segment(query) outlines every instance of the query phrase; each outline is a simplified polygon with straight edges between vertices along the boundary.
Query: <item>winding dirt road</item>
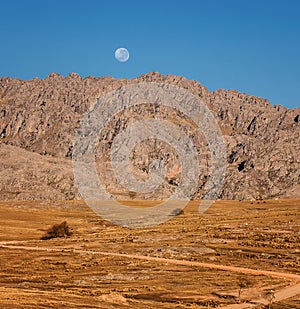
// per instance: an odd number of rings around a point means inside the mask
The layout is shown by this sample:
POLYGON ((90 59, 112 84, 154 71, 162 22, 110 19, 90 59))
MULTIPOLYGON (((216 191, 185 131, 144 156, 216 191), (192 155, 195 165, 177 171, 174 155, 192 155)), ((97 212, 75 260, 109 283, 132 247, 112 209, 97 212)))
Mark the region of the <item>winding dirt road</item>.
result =
MULTIPOLYGON (((0 242, 0 247, 5 248, 23 250, 45 251, 56 252, 68 251, 79 254, 84 253, 99 255, 123 257, 125 258, 152 261, 162 263, 199 267, 240 273, 258 275, 263 275, 291 280, 293 281, 293 284, 276 292, 274 301, 277 302, 300 294, 300 275, 295 274, 253 269, 231 266, 191 261, 173 259, 154 257, 150 256, 118 253, 101 251, 87 250, 68 248, 50 248, 39 246, 28 246, 24 245, 29 241, 20 241, 18 242, 14 241, 12 242, 0 242)), ((249 303, 236 304, 223 307, 225 309, 233 309, 254 308, 260 304, 267 304, 266 300, 261 298, 261 299, 254 300, 249 303)))

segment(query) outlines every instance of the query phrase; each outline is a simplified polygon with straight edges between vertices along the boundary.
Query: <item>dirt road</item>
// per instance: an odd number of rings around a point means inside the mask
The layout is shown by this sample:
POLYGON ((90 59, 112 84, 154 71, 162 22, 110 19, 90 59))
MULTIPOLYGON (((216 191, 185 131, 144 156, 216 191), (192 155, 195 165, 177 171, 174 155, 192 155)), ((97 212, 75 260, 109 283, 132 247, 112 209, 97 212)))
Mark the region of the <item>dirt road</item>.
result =
MULTIPOLYGON (((278 302, 285 299, 293 297, 299 294, 300 294, 300 282, 296 284, 292 285, 282 289, 278 291, 274 294, 275 296, 274 302, 278 302)), ((260 298, 261 299, 254 300, 249 303, 236 304, 223 307, 221 308, 226 309, 235 309, 254 308, 259 304, 263 304, 267 305, 268 303, 266 299, 260 298)))
MULTIPOLYGON (((23 250, 45 251, 56 252, 69 251, 78 254, 86 253, 90 254, 121 257, 132 259, 136 259, 143 260, 179 265, 208 268, 247 274, 260 275, 264 275, 273 277, 282 278, 294 281, 293 285, 286 287, 275 293, 275 302, 290 298, 300 294, 300 275, 295 274, 253 269, 232 266, 212 264, 213 263, 206 263, 191 261, 172 259, 140 255, 118 253, 89 250, 85 250, 74 248, 49 248, 42 246, 26 246, 27 241, 15 242, 0 242, 0 247, 5 248, 23 250)), ((236 304, 223 307, 225 309, 232 309, 255 308, 256 305, 261 304, 267 304, 266 299, 258 299, 252 301, 249 303, 236 304)))

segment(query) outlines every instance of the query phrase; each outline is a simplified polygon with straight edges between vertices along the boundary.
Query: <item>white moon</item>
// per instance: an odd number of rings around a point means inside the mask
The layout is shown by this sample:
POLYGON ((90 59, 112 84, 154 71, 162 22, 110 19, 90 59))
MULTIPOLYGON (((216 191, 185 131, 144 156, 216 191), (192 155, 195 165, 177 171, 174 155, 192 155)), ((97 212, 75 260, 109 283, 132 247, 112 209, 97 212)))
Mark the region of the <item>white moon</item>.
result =
POLYGON ((125 48, 118 48, 115 52, 115 57, 118 61, 122 62, 126 62, 129 58, 129 51, 125 48))

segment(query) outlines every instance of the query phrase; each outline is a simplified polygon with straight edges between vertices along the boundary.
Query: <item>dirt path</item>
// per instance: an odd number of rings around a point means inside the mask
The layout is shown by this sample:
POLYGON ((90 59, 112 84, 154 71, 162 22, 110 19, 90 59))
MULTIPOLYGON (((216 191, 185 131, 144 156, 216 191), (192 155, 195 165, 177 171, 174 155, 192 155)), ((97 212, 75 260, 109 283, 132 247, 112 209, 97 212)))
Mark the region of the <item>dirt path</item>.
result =
MULTIPOLYGON (((98 251, 67 248, 51 248, 35 246, 18 245, 21 243, 26 245, 27 241, 21 241, 19 242, 0 242, 0 247, 4 248, 24 250, 44 251, 57 252, 68 251, 79 254, 84 253, 111 256, 123 257, 127 258, 151 261, 179 265, 191 266, 207 268, 234 272, 247 274, 262 275, 292 280, 295 282, 293 285, 286 287, 275 293, 275 302, 277 302, 300 294, 300 275, 295 274, 262 270, 223 265, 220 265, 209 263, 181 260, 139 255, 118 253, 98 251)), ((251 301, 251 303, 236 304, 223 307, 225 309, 232 309, 255 308, 255 305, 262 304, 268 304, 264 298, 251 301)))
MULTIPOLYGON (((165 258, 156 257, 141 255, 128 254, 109 252, 89 250, 76 249, 70 248, 49 248, 45 247, 33 246, 13 245, 14 242, 0 242, 0 247, 5 247, 5 248, 26 250, 45 251, 55 251, 53 252, 70 251, 76 253, 85 253, 102 255, 123 257, 128 258, 144 260, 160 262, 165 263, 178 265, 193 266, 214 269, 249 274, 260 275, 264 275, 274 277, 281 278, 298 281, 300 282, 300 275, 288 273, 278 272, 263 270, 258 270, 254 269, 231 266, 191 261, 165 258)), ((25 241, 21 242, 25 244, 25 241)))
MULTIPOLYGON (((278 291, 274 294, 275 296, 274 302, 278 302, 285 299, 290 298, 299 294, 300 292, 300 283, 298 283, 284 288, 278 291)), ((249 303, 236 304, 223 307, 221 308, 226 309, 235 309, 252 308, 256 308, 254 307, 260 304, 262 304, 267 305, 268 303, 265 299, 261 298, 260 299, 254 300, 249 303)))

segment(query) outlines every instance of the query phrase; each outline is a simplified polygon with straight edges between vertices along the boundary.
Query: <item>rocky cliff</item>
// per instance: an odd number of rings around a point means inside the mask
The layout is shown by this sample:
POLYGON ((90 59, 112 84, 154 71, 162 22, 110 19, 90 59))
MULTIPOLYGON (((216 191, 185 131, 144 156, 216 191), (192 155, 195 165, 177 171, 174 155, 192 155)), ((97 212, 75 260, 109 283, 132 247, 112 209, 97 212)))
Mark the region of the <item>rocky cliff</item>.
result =
MULTIPOLYGON (((220 193, 220 199, 250 199, 290 197, 300 197, 300 108, 291 110, 281 106, 272 106, 267 100, 230 90, 219 90, 211 92, 196 81, 189 81, 184 78, 170 75, 164 76, 158 73, 150 73, 131 80, 103 77, 99 78, 89 77, 83 78, 73 73, 66 77, 53 73, 44 79, 21 80, 5 77, 0 79, 0 199, 67 199, 80 198, 73 182, 72 163, 72 145, 76 128, 84 115, 93 108, 98 98, 111 91, 127 84, 150 81, 169 83, 186 89, 201 99, 210 109, 216 118, 221 129, 227 146, 227 167, 226 178, 220 193)), ((102 150, 108 151, 113 139, 119 131, 125 128, 130 119, 143 117, 147 114, 159 113, 162 119, 167 119, 171 115, 169 110, 162 108, 154 112, 146 107, 124 112, 119 118, 110 122, 110 127, 105 129, 101 136, 102 150)), ((132 158, 136 171, 136 176, 141 178, 148 173, 147 160, 138 159, 147 155, 153 158, 161 155, 161 146, 150 141, 142 147, 137 148, 132 158)), ((111 192, 115 191, 133 198, 153 198, 153 196, 136 196, 115 182, 108 169, 107 186, 111 192)), ((178 179, 169 180, 166 186, 158 193, 165 197, 171 192, 178 179)), ((203 186, 208 175, 203 175, 193 198, 201 197, 203 186)), ((173 121, 180 125, 180 115, 175 113, 173 121)), ((107 163, 101 160, 98 168, 104 168, 107 163)), ((104 158, 100 154, 98 158, 104 158)))

